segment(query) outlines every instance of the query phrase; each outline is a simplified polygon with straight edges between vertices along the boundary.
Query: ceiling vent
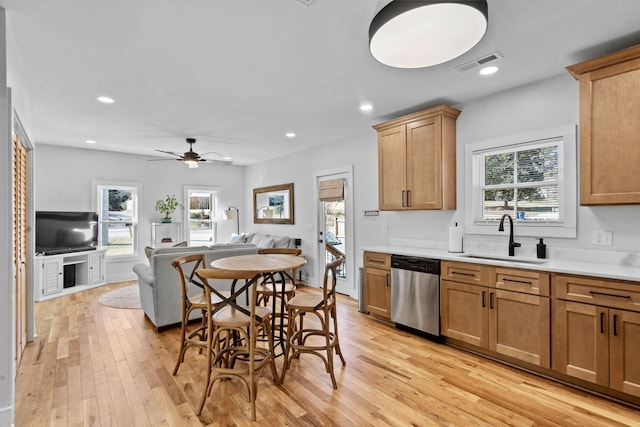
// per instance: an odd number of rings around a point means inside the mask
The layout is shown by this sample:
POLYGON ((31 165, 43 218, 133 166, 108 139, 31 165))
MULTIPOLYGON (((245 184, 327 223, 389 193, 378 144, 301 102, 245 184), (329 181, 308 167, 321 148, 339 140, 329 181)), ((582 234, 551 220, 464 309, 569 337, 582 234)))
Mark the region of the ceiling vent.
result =
POLYGON ((492 53, 476 59, 455 67, 459 72, 465 72, 474 68, 485 65, 503 58, 503 56, 497 51, 492 53))

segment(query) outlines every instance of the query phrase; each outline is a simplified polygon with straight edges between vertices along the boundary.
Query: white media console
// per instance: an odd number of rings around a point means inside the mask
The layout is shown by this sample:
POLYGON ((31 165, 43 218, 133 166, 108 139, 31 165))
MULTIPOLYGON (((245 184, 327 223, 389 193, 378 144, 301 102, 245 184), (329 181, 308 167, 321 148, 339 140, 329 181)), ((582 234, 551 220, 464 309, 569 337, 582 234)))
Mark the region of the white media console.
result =
POLYGON ((73 293, 105 284, 105 250, 93 250, 89 251, 77 252, 54 255, 35 255, 35 278, 36 288, 35 301, 41 301, 73 293))

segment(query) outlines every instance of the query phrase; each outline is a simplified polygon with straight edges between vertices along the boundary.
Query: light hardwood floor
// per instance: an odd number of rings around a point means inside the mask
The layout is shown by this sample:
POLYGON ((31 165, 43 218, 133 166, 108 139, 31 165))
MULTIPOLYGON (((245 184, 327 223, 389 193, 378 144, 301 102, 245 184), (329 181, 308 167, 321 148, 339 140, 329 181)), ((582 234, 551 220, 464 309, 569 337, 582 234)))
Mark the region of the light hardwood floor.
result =
MULTIPOLYGON (((585 426, 640 425, 640 413, 633 409, 398 330, 358 312, 356 301, 340 297, 338 308, 341 345, 348 365, 342 367, 336 357, 336 378, 340 389, 334 390, 319 358, 303 355, 288 373, 284 385, 275 386, 268 373, 261 379, 258 390, 256 425, 270 426, 329 425, 345 426, 512 425, 522 426, 537 425, 585 426)), ((16 381, 16 426, 151 426, 219 426, 250 425, 245 391, 236 380, 217 383, 199 418, 193 413, 203 388, 205 357, 191 349, 177 376, 171 375, 178 349, 178 327, 158 334, 140 310, 108 308, 97 303, 102 293, 131 283, 120 283, 93 289, 36 304, 37 339, 27 345, 16 381)))

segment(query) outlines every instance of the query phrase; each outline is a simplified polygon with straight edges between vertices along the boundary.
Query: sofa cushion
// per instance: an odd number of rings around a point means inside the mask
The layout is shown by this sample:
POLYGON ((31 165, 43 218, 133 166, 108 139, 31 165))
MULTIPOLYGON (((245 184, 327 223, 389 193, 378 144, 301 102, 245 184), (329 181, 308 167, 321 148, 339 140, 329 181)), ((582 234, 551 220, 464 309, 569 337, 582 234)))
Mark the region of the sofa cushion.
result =
POLYGON ((273 236, 273 238, 274 242, 273 247, 278 248, 285 248, 289 247, 291 238, 287 236, 273 236))
POLYGON ((240 243, 244 242, 245 235, 244 233, 238 234, 233 233, 230 238, 229 243, 234 244, 240 243))
POLYGON ((272 237, 268 236, 264 236, 257 244, 258 248, 270 248, 274 247, 274 240, 272 237))

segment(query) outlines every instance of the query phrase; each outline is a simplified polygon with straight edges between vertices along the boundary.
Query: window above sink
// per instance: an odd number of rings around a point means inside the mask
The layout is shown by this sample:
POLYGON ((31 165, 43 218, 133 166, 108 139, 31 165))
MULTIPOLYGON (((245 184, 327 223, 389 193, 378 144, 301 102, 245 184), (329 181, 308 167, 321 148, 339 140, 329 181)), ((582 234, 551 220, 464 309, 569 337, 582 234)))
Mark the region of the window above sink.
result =
POLYGON ((499 220, 503 214, 509 214, 517 224, 516 228, 518 236, 575 238, 577 233, 577 179, 576 156, 576 126, 565 126, 559 128, 547 129, 519 135, 513 135, 491 140, 467 144, 465 150, 465 233, 472 234, 496 235, 499 220))

